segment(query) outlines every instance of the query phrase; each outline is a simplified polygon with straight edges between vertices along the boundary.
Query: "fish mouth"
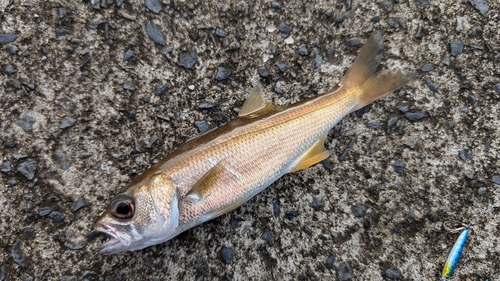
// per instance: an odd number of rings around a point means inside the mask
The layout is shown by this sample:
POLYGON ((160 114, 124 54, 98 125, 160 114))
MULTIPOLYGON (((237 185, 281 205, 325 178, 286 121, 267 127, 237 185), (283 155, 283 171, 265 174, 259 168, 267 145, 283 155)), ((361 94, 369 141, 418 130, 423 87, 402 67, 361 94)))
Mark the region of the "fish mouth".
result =
POLYGON ((97 222, 94 227, 94 229, 100 232, 105 234, 107 239, 104 244, 99 247, 99 253, 103 255, 107 255, 117 253, 122 251, 126 249, 133 242, 131 236, 127 234, 122 230, 115 226, 107 224, 108 223, 97 222))

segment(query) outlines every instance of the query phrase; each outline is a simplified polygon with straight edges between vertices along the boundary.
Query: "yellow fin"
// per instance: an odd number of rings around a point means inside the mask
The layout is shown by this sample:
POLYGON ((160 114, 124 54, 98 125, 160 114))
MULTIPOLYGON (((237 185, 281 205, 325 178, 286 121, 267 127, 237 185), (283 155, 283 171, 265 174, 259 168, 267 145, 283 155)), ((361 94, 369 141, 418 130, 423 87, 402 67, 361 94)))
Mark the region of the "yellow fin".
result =
POLYGON ((383 38, 380 31, 375 31, 362 48, 353 65, 348 72, 342 79, 340 83, 343 86, 348 88, 355 87, 361 90, 358 105, 352 110, 357 110, 369 104, 395 90, 401 87, 408 82, 415 78, 415 73, 391 72, 375 73, 380 63, 383 53, 383 38))
POLYGON ((205 174, 193 187, 186 195, 186 197, 198 202, 202 200, 211 194, 213 188, 216 188, 217 184, 216 183, 226 171, 226 168, 224 164, 225 161, 220 161, 205 174))
POLYGON ((258 113, 263 113, 268 111, 274 108, 274 106, 271 102, 264 98, 262 91, 262 87, 256 83, 252 91, 244 103, 240 111, 238 116, 247 116, 251 114, 258 113))
POLYGON ((319 162, 327 158, 331 155, 331 152, 325 149, 324 146, 324 142, 327 136, 325 135, 324 135, 302 156, 300 160, 296 165, 296 166, 292 168, 290 172, 294 172, 306 168, 319 162))

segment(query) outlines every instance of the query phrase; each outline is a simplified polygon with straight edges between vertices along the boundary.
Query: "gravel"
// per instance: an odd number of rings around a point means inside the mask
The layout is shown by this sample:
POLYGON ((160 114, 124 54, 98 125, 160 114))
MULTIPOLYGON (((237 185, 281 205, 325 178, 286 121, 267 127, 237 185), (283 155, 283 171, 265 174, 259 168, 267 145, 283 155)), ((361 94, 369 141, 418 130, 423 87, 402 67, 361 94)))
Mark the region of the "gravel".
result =
POLYGON ((410 121, 414 122, 419 121, 426 116, 424 115, 426 114, 419 112, 406 112, 405 115, 406 118, 410 121))
POLYGON ((146 32, 150 40, 155 43, 159 45, 164 46, 166 45, 164 36, 162 32, 161 27, 157 25, 155 25, 148 21, 146 25, 146 32))
POLYGON ((456 56, 460 55, 463 51, 464 47, 463 43, 459 42, 451 42, 450 45, 451 50, 451 54, 452 56, 456 56))
POLYGON ((19 166, 17 170, 29 180, 33 180, 36 172, 37 167, 37 163, 33 160, 27 160, 29 161, 22 162, 19 166))
POLYGON ((349 264, 345 263, 338 269, 337 273, 337 277, 339 281, 348 281, 352 280, 353 276, 352 274, 352 270, 349 264))
POLYGON ((7 65, 4 70, 4 73, 9 75, 12 74, 16 73, 17 72, 14 67, 15 66, 9 65, 7 65))
POLYGON ((22 243, 21 241, 16 241, 12 247, 11 254, 13 259, 15 263, 22 267, 26 267, 26 262, 21 249, 22 243))
POLYGON ((337 255, 336 256, 336 252, 332 252, 328 257, 325 265, 327 269, 332 269, 337 255))
POLYGON ((220 251, 220 256, 223 263, 227 264, 231 264, 231 263, 234 258, 234 254, 235 256, 234 250, 228 247, 224 246, 223 246, 220 251))
POLYGON ((427 86, 432 92, 440 94, 439 90, 438 89, 435 85, 431 80, 427 80, 426 83, 427 86))
POLYGON ((470 2, 474 8, 478 10, 479 11, 481 15, 485 15, 488 11, 489 10, 489 6, 486 0, 470 0, 470 2))
POLYGON ((398 160, 394 160, 393 165, 394 171, 398 174, 402 174, 405 168, 405 164, 402 162, 398 160))
POLYGON ((54 156, 60 165, 63 170, 67 171, 70 167, 70 165, 66 156, 64 152, 60 150, 57 150, 54 154, 54 156))
POLYGON ((288 61, 277 61, 275 64, 282 73, 285 73, 287 69, 288 61))
POLYGON ((162 11, 163 7, 163 5, 157 0, 146 0, 145 5, 145 7, 154 13, 158 14, 162 11))
POLYGON ((203 133, 209 130, 209 126, 207 122, 205 121, 194 121, 195 125, 198 129, 200 133, 203 133))
POLYGON ((257 69, 259 75, 263 78, 268 78, 269 76, 269 71, 265 68, 261 68, 263 67, 257 69))
POLYGON ((214 35, 220 38, 226 38, 228 36, 226 32, 219 28, 216 28, 214 35))
POLYGON ((18 35, 16 34, 12 34, 12 33, 10 34, 0 34, 0 45, 4 45, 8 43, 10 43, 14 41, 18 38, 18 35))
POLYGON ((81 199, 78 199, 73 208, 72 211, 75 212, 86 206, 86 205, 83 199, 79 198, 81 199))
POLYGON ((218 81, 222 81, 228 79, 231 74, 231 70, 223 67, 218 67, 217 69, 217 73, 215 79, 218 81))
POLYGON ((132 59, 135 55, 133 51, 129 49, 129 50, 126 51, 123 57, 123 61, 126 61, 132 59))
POLYGON ((16 125, 20 127, 26 132, 31 132, 33 128, 33 126, 36 122, 37 120, 28 113, 27 112, 23 112, 20 119, 16 120, 15 123, 16 125))
POLYGON ((265 231, 261 236, 262 239, 267 242, 269 246, 274 246, 275 240, 273 235, 272 232, 268 231, 265 231))
POLYGON ((393 266, 391 267, 385 271, 386 278, 387 277, 393 279, 400 279, 402 277, 399 269, 393 266))
POLYGON ((421 71, 422 69, 422 72, 427 73, 425 72, 430 72, 434 70, 434 68, 432 64, 426 64, 422 67, 421 71))
POLYGON ((188 69, 192 69, 196 63, 198 59, 198 56, 196 51, 188 51, 190 52, 186 52, 179 55, 179 65, 188 69))
POLYGON ((355 217, 360 218, 361 218, 365 217, 366 213, 366 209, 361 205, 355 205, 351 206, 351 211, 355 217))
POLYGON ((66 116, 62 119, 60 124, 59 127, 61 129, 66 129, 71 127, 75 125, 76 121, 75 119, 66 116))

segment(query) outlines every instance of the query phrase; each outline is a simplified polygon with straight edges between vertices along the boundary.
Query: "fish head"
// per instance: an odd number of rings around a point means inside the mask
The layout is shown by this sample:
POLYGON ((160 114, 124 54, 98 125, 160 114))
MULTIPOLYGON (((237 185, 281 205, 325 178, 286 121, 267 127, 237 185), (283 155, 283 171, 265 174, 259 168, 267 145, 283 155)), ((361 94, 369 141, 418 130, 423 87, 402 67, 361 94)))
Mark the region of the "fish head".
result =
POLYGON ((100 247, 99 252, 104 255, 108 255, 125 251, 132 251, 137 250, 166 241, 174 237, 179 224, 179 214, 177 194, 175 187, 169 180, 161 177, 157 177, 140 186, 134 186, 117 195, 113 198, 106 211, 103 212, 95 224, 93 229, 105 233, 110 238, 100 247))

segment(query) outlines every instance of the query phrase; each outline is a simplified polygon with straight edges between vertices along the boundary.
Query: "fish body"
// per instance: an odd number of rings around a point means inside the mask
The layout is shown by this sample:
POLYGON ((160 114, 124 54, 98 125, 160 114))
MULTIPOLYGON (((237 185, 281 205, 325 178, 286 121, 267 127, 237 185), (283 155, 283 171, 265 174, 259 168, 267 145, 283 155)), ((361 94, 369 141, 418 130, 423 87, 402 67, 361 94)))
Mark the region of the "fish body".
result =
POLYGON ((460 258, 468 237, 470 231, 468 227, 465 226, 456 241, 453 247, 450 252, 443 268, 442 276, 440 281, 446 281, 450 278, 458 264, 460 258))
POLYGON ((95 224, 95 229, 109 234, 112 238, 101 247, 101 254, 111 254, 126 250, 137 250, 169 240, 184 231, 236 208, 257 194, 285 174, 306 168, 329 157, 331 152, 324 149, 324 141, 329 131, 345 116, 402 86, 413 78, 413 74, 398 72, 375 73, 381 59, 383 47, 381 34, 377 32, 369 38, 352 67, 336 88, 328 92, 285 107, 275 107, 263 97, 259 85, 254 89, 244 104, 236 120, 188 141, 133 181, 113 199, 111 203, 95 224))

